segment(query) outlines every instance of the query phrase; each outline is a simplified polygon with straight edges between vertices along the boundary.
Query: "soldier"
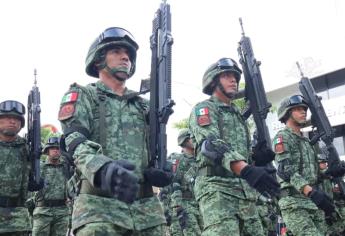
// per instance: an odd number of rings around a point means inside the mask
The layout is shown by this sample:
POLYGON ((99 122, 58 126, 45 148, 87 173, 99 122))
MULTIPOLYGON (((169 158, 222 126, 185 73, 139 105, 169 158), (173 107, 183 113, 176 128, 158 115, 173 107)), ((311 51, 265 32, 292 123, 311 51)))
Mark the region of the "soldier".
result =
POLYGON ((174 167, 175 176, 173 180, 173 191, 171 197, 171 205, 173 212, 174 219, 178 219, 172 222, 171 228, 172 234, 170 235, 201 235, 202 227, 202 220, 200 215, 199 208, 194 196, 193 189, 195 176, 187 176, 186 173, 191 171, 196 168, 196 161, 194 155, 194 147, 190 137, 190 133, 188 129, 183 129, 179 132, 178 139, 178 144, 182 149, 182 153, 174 153, 172 158, 175 164, 174 167))
POLYGON ((309 139, 303 136, 301 132, 301 128, 306 122, 306 117, 308 106, 303 97, 299 95, 294 95, 283 100, 278 109, 278 116, 279 120, 286 125, 284 129, 278 132, 275 137, 273 146, 276 154, 276 160, 278 167, 277 173, 280 178, 281 186, 281 196, 278 203, 285 223, 288 229, 296 236, 303 235, 325 235, 325 225, 324 214, 320 214, 320 209, 324 211, 326 216, 330 216, 335 210, 333 203, 329 196, 317 188, 316 184, 320 175, 318 164, 317 155, 309 139))
POLYGON ((344 203, 344 199, 342 198, 338 188, 336 186, 332 181, 332 177, 328 174, 327 169, 328 171, 328 165, 327 152, 326 148, 321 148, 321 154, 318 155, 318 159, 319 167, 321 173, 321 177, 319 181, 320 182, 319 187, 333 199, 336 207, 337 212, 339 212, 341 216, 341 217, 338 217, 326 218, 326 221, 328 224, 327 234, 328 233, 333 236, 339 235, 343 235, 343 231, 345 230, 345 223, 343 219, 344 215, 343 216, 344 210, 344 205, 341 205, 344 203))
POLYGON ((31 224, 28 211, 24 205, 27 197, 27 191, 35 191, 42 187, 43 181, 38 187, 30 178, 30 164, 28 156, 28 148, 26 144, 26 140, 18 135, 19 131, 24 127, 25 121, 24 117, 25 113, 25 106, 19 102, 11 100, 8 100, 0 103, 0 170, 0 235, 5 235, 9 236, 14 235, 28 235, 28 232, 31 231, 31 224))
POLYGON ((45 236, 52 235, 56 236, 60 235, 64 236, 66 233, 69 220, 69 209, 67 205, 67 182, 69 178, 69 169, 67 164, 61 160, 59 144, 60 137, 50 137, 43 149, 43 154, 47 154, 47 158, 41 169, 41 174, 45 180, 45 184, 43 188, 34 195, 35 205, 36 206, 33 213, 33 229, 32 236, 40 235, 45 236))
POLYGON ((135 92, 128 89, 124 83, 134 74, 136 66, 136 53, 138 46, 131 33, 122 28, 113 27, 107 29, 97 37, 90 47, 86 60, 86 73, 90 76, 100 79, 96 82, 83 86, 73 84, 63 98, 60 106, 59 117, 64 132, 66 151, 73 157, 76 168, 74 179, 76 193, 77 197, 74 201, 72 219, 72 229, 76 235, 162 235, 165 224, 165 220, 162 207, 158 199, 154 196, 152 186, 161 187, 168 185, 171 180, 165 172, 149 167, 147 120, 148 103, 135 92))
POLYGON ((267 167, 257 167, 249 164, 252 158, 257 159, 271 161, 275 154, 256 148, 252 157, 250 153, 250 138, 247 126, 239 110, 233 102, 234 96, 238 90, 238 85, 242 72, 235 61, 229 58, 222 58, 208 68, 204 74, 202 84, 204 93, 212 97, 198 104, 193 109, 189 121, 189 126, 196 149, 196 156, 198 168, 198 175, 195 181, 194 192, 202 215, 204 226, 203 236, 212 235, 264 235, 262 226, 255 205, 256 198, 253 187, 262 193, 268 193, 275 197, 279 190, 279 185, 272 176, 275 170, 267 167))

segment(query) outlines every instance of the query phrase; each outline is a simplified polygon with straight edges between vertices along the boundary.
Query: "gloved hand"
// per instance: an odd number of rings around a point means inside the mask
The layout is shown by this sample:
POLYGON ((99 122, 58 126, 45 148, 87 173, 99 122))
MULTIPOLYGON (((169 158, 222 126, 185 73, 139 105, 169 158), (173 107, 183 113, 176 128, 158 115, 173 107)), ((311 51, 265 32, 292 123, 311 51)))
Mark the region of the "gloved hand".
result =
POLYGON ((45 183, 43 178, 40 178, 38 185, 34 180, 32 175, 29 175, 28 190, 32 192, 41 190, 44 186, 44 182, 45 183))
POLYGON ((325 173, 327 175, 329 175, 336 178, 339 177, 343 177, 345 173, 345 162, 343 161, 342 161, 337 165, 329 166, 325 173))
POLYGON ((139 187, 138 180, 137 176, 133 172, 136 166, 125 160, 117 160, 105 164, 101 169, 97 171, 95 178, 95 186, 101 188, 102 191, 106 192, 110 196, 116 198, 121 201, 125 202, 129 204, 135 200, 139 187))
POLYGON ((252 158, 254 162, 255 160, 255 166, 264 166, 274 160, 275 156, 275 154, 271 149, 267 147, 266 141, 261 141, 263 142, 259 142, 253 149, 253 153, 252 158))
POLYGON ((272 177, 272 174, 276 171, 274 168, 264 167, 258 167, 250 165, 247 165, 242 169, 240 173, 240 177, 246 180, 250 186, 254 188, 259 192, 262 194, 266 194, 267 193, 272 197, 273 197, 279 194, 280 190, 280 186, 276 179, 272 177))
POLYGON ((173 178, 173 174, 171 171, 158 169, 159 168, 149 167, 144 172, 144 176, 147 181, 153 186, 158 187, 164 187, 170 184, 171 184, 173 178))
POLYGON ((178 207, 176 211, 178 220, 179 222, 179 224, 182 230, 186 229, 187 227, 188 214, 184 208, 180 206, 181 207, 178 207))
POLYGON ((230 145, 223 142, 216 142, 216 137, 211 136, 203 141, 201 147, 201 153, 211 160, 216 164, 221 165, 223 157, 224 157, 224 153, 230 150, 231 148, 231 146, 230 145))
POLYGON ((315 203, 318 208, 324 211, 326 216, 331 216, 335 211, 335 207, 330 197, 322 191, 313 188, 311 192, 309 194, 310 199, 315 203))

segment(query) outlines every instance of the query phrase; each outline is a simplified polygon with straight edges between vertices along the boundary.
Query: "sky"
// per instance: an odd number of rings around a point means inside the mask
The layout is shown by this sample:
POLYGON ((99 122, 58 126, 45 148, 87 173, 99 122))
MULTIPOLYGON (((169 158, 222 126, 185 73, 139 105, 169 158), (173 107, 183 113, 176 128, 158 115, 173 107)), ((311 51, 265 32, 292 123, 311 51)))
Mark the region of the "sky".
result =
MULTIPOLYGON (((311 77, 333 71, 344 67, 345 43, 345 2, 341 0, 244 0, 240 1, 228 0, 167 0, 171 7, 172 21, 172 34, 174 41, 172 48, 172 98, 176 102, 174 114, 170 117, 167 129, 168 135, 168 152, 179 151, 177 144, 177 130, 172 127, 173 123, 188 117, 192 107, 198 102, 207 98, 201 91, 202 77, 208 66, 222 57, 230 57, 238 61, 237 47, 241 36, 241 30, 238 18, 242 17, 245 34, 250 37, 256 59, 261 61, 261 72, 266 92, 297 82, 299 78, 294 62, 299 61, 302 65, 306 76, 311 77)), ((85 74, 85 58, 90 45, 97 36, 105 29, 112 26, 124 27, 133 34, 139 46, 136 64, 137 68, 134 76, 128 80, 127 86, 134 90, 139 90, 140 80, 149 77, 150 72, 151 54, 149 40, 152 30, 152 20, 161 0, 85 0, 81 1, 61 0, 12 0, 0 2, 0 27, 1 31, 0 50, 0 64, 2 68, 0 76, 0 101, 12 99, 27 104, 27 97, 34 80, 34 71, 36 67, 38 84, 41 94, 41 123, 54 125, 61 129, 57 117, 61 98, 72 83, 76 82, 82 85, 97 81, 85 74)))

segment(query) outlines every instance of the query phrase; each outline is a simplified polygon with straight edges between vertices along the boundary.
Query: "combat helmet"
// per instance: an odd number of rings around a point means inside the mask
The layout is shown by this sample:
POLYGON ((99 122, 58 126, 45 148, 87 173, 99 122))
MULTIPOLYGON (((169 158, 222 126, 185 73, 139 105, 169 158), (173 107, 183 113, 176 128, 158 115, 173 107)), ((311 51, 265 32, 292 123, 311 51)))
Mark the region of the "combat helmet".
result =
POLYGON ((229 58, 221 58, 215 63, 210 66, 209 67, 206 71, 203 76, 202 83, 202 92, 208 95, 212 95, 214 89, 216 85, 215 80, 216 77, 220 74, 224 72, 233 72, 237 81, 237 83, 239 83, 241 76, 242 72, 235 61, 233 59, 229 58))
POLYGON ((105 58, 101 58, 104 51, 103 49, 107 49, 116 46, 122 46, 128 49, 129 54, 129 58, 131 62, 131 66, 129 76, 130 78, 134 74, 136 66, 135 67, 136 61, 136 52, 139 48, 132 34, 128 31, 122 28, 118 27, 112 27, 108 28, 97 37, 90 47, 86 59, 86 73, 91 76, 98 78, 98 70, 94 63, 99 62, 105 58))
POLYGON ((25 124, 25 117, 24 119, 25 111, 25 106, 21 103, 17 101, 11 100, 7 100, 0 103, 0 116, 13 116, 17 118, 21 121, 21 128, 23 128, 25 124))
POLYGON ((177 140, 178 141, 178 145, 181 146, 182 146, 185 141, 190 138, 190 133, 188 129, 183 129, 179 132, 177 140))
POLYGON ((307 109, 308 109, 308 105, 303 96, 299 95, 292 95, 294 96, 288 97, 282 100, 278 109, 278 120, 282 122, 284 124, 287 119, 289 114, 288 113, 292 108, 301 106, 306 108, 307 109))
POLYGON ((45 154, 48 154, 48 149, 51 147, 59 147, 60 145, 60 137, 57 137, 56 136, 48 138, 48 140, 44 147, 42 151, 44 155, 45 154))

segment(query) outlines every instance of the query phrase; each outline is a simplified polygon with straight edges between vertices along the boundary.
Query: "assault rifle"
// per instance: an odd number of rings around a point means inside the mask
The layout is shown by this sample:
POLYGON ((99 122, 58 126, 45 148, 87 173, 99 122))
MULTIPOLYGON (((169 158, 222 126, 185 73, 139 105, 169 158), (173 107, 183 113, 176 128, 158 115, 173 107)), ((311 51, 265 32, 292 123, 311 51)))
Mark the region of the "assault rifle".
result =
POLYGON ((40 116, 41 109, 40 106, 40 93, 37 85, 36 74, 37 76, 36 68, 34 71, 34 85, 30 91, 28 98, 28 135, 27 140, 29 147, 29 158, 31 162, 32 168, 31 178, 38 186, 41 180, 40 177, 40 167, 41 145, 41 136, 40 129, 41 131, 40 116))
POLYGON ((165 168, 167 155, 167 144, 166 125, 170 116, 173 112, 172 108, 175 103, 171 98, 171 51, 173 40, 171 33, 171 22, 170 5, 163 1, 160 5, 160 7, 157 11, 153 20, 153 27, 152 34, 150 38, 150 45, 152 53, 150 83, 150 111, 149 115, 150 137, 150 165, 161 169, 165 168))
MULTIPOLYGON (((271 140, 268 128, 265 121, 271 105, 267 100, 266 94, 263 83, 259 67, 261 63, 255 59, 250 39, 249 37, 245 36, 243 28, 242 19, 239 19, 242 31, 242 37, 239 43, 238 52, 244 76, 245 82, 245 101, 247 102, 248 106, 244 112, 243 115, 245 119, 248 119, 250 115, 253 115, 254 121, 256 125, 256 129, 257 137, 256 143, 260 143, 265 142, 266 148, 272 150, 271 144, 271 140)), ((274 166, 270 164, 272 167, 274 166)))
MULTIPOLYGON (((327 117, 323 106, 321 102, 321 98, 316 93, 309 79, 310 78, 305 77, 298 62, 296 62, 298 68, 300 72, 301 79, 299 83, 299 89, 307 103, 311 113, 311 123, 313 127, 316 127, 315 135, 311 139, 311 144, 313 145, 321 139, 325 144, 326 149, 328 154, 328 168, 332 169, 340 164, 340 160, 339 155, 333 143, 334 136, 334 132, 327 117)), ((345 184, 341 177, 333 178, 333 180, 339 187, 340 193, 343 198, 345 197, 345 184)))

